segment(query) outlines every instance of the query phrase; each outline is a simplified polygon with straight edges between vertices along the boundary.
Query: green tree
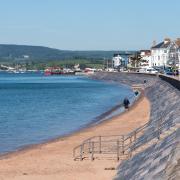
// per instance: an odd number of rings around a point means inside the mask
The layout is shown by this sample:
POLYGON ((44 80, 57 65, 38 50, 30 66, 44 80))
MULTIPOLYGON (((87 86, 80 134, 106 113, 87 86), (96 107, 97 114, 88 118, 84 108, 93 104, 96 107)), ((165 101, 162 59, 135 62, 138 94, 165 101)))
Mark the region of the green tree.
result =
POLYGON ((139 52, 136 52, 135 54, 130 57, 131 66, 135 68, 139 67, 140 63, 142 60, 142 58, 139 52))

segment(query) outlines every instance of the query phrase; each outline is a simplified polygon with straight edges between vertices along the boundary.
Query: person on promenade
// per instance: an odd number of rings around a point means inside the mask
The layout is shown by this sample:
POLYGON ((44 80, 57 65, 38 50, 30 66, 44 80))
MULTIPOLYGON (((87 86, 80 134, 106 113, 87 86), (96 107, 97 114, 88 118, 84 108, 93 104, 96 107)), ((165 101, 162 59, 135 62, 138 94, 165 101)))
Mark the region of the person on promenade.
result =
POLYGON ((138 96, 139 92, 137 91, 134 92, 135 96, 138 96))
POLYGON ((129 99, 126 97, 123 102, 125 109, 128 109, 129 107, 129 103, 130 105, 129 99))

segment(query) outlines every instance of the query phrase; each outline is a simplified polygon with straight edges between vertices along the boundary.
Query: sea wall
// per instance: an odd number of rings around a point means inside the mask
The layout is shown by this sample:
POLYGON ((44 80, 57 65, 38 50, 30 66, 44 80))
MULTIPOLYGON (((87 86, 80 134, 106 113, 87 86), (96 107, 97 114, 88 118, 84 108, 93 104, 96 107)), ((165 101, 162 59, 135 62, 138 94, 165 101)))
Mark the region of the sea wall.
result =
POLYGON ((91 74, 91 78, 101 80, 113 82, 120 83, 122 83, 130 86, 134 84, 145 84, 146 86, 147 87, 154 83, 154 82, 158 80, 158 77, 156 75, 152 75, 137 73, 122 73, 106 72, 99 72, 92 75, 91 74), (144 80, 146 80, 146 83, 144 83, 144 80))
MULTIPOLYGON (((140 147, 150 141, 158 135, 156 130, 159 123, 161 121, 165 122, 165 126, 163 129, 164 132, 168 131, 170 128, 180 123, 180 91, 176 88, 175 88, 178 82, 170 79, 142 74, 120 73, 98 73, 94 75, 94 78, 103 80, 114 81, 130 85, 135 84, 140 84, 144 83, 145 78, 147 82, 145 86, 145 94, 148 98, 151 104, 151 109, 150 120, 148 126, 143 135, 139 137, 134 145, 136 148, 140 147), (174 86, 170 85, 173 84, 174 86)), ((126 160, 117 167, 118 173, 114 180, 157 180, 176 179, 180 179, 180 174, 178 174, 180 169, 180 128, 176 128, 178 129, 164 138, 160 140, 156 143, 143 150, 143 151, 138 153, 128 160, 126 160)))
POLYGON ((160 75, 159 76, 160 78, 165 81, 169 83, 175 87, 176 88, 180 90, 180 76, 178 77, 177 78, 177 79, 169 77, 170 76, 160 75))

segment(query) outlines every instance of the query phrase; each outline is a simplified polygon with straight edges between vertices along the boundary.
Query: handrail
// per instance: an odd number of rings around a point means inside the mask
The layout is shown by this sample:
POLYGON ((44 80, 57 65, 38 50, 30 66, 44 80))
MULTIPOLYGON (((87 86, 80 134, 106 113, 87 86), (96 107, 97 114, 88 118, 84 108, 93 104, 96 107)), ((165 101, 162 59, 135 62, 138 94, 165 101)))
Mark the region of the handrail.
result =
MULTIPOLYGON (((147 135, 150 137, 152 136, 150 135, 156 134, 156 136, 149 139, 151 140, 157 138, 159 141, 160 137, 161 133, 162 135, 162 131, 165 125, 166 125, 170 122, 164 121, 162 121, 164 122, 159 125, 161 126, 156 127, 154 131, 147 135)), ((130 147, 131 152, 136 150, 137 148, 141 147, 141 146, 141 142, 143 142, 145 138, 146 140, 146 136, 141 136, 144 138, 140 139, 141 140, 137 143, 140 143, 140 145, 136 144, 135 143, 135 147, 134 145, 130 147)), ((170 125, 169 129, 177 124, 178 123, 174 123, 174 121, 171 126, 170 125)), ((148 143, 149 142, 145 143, 144 144, 144 145, 148 143)))
MULTIPOLYGON (((111 150, 113 154, 113 152, 117 154, 117 160, 119 160, 119 156, 127 154, 130 158, 131 156, 133 151, 134 151, 141 146, 146 144, 153 139, 156 138, 159 140, 164 128, 169 122, 165 120, 163 122, 164 112, 159 119, 157 121, 158 123, 155 128, 152 132, 148 134, 151 138, 150 137, 149 141, 145 142, 144 141, 147 137, 141 134, 139 136, 139 133, 144 133, 144 132, 149 126, 151 122, 147 122, 147 123, 137 128, 131 132, 126 135, 113 135, 107 136, 109 135, 101 136, 94 136, 87 139, 83 141, 81 145, 76 146, 73 150, 73 154, 74 160, 78 159, 83 160, 85 154, 91 154, 91 160, 94 160, 94 154, 97 153, 101 154, 104 153, 108 152, 106 151, 105 151, 103 146, 104 144, 108 144, 110 149, 111 148, 113 148, 113 151, 111 150), (151 136, 155 133, 155 137, 152 137, 151 136), (76 153, 77 149, 78 151, 78 156, 76 153), (138 144, 135 143, 138 142, 138 144)), ((176 123, 172 122, 171 126, 169 128, 173 127, 176 123)))
MULTIPOLYGON (((121 147, 123 147, 124 151, 128 149, 129 147, 130 146, 125 144, 125 143, 128 139, 132 138, 132 137, 135 133, 137 134, 142 128, 142 130, 146 127, 148 123, 147 123, 142 126, 136 129, 130 133, 126 135, 113 135, 107 136, 109 135, 105 136, 94 136, 87 139, 83 141, 81 145, 76 146, 73 150, 73 155, 74 159, 79 158, 77 157, 81 157, 81 155, 76 156, 76 152, 74 152, 78 149, 81 149, 79 150, 83 152, 80 152, 80 154, 84 154, 84 153, 83 149, 84 150, 83 146, 87 144, 88 144, 89 147, 92 142, 95 143, 99 143, 101 147, 101 143, 108 142, 112 142, 117 140, 113 139, 112 141, 112 139, 108 141, 109 140, 105 141, 102 141, 102 138, 110 138, 114 137, 118 138, 119 143, 122 143, 118 146, 121 147), (99 138, 99 141, 94 141, 95 138, 99 138)), ((82 157, 81 160, 83 159, 82 157)), ((132 145, 132 142, 131 143, 132 145)), ((124 152, 123 153, 124 155, 124 152)))
POLYGON ((147 127, 148 127, 149 123, 149 122, 137 128, 125 136, 127 136, 127 138, 128 138, 132 136, 135 132, 137 133, 142 131, 143 130, 147 127))

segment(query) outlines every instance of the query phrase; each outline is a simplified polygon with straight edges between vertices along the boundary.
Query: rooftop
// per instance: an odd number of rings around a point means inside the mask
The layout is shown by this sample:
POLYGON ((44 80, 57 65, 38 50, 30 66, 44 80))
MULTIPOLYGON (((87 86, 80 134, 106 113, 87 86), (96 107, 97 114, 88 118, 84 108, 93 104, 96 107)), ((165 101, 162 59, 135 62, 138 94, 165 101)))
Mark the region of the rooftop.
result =
MULTIPOLYGON (((165 48, 167 48, 170 44, 172 42, 169 38, 165 38, 164 41, 159 43, 159 44, 152 46, 152 49, 165 48)), ((176 45, 180 48, 180 38, 178 38, 174 41, 176 45)))
POLYGON ((170 42, 171 41, 169 41, 165 43, 164 41, 152 47, 153 49, 162 48, 167 48, 169 46, 170 42))

